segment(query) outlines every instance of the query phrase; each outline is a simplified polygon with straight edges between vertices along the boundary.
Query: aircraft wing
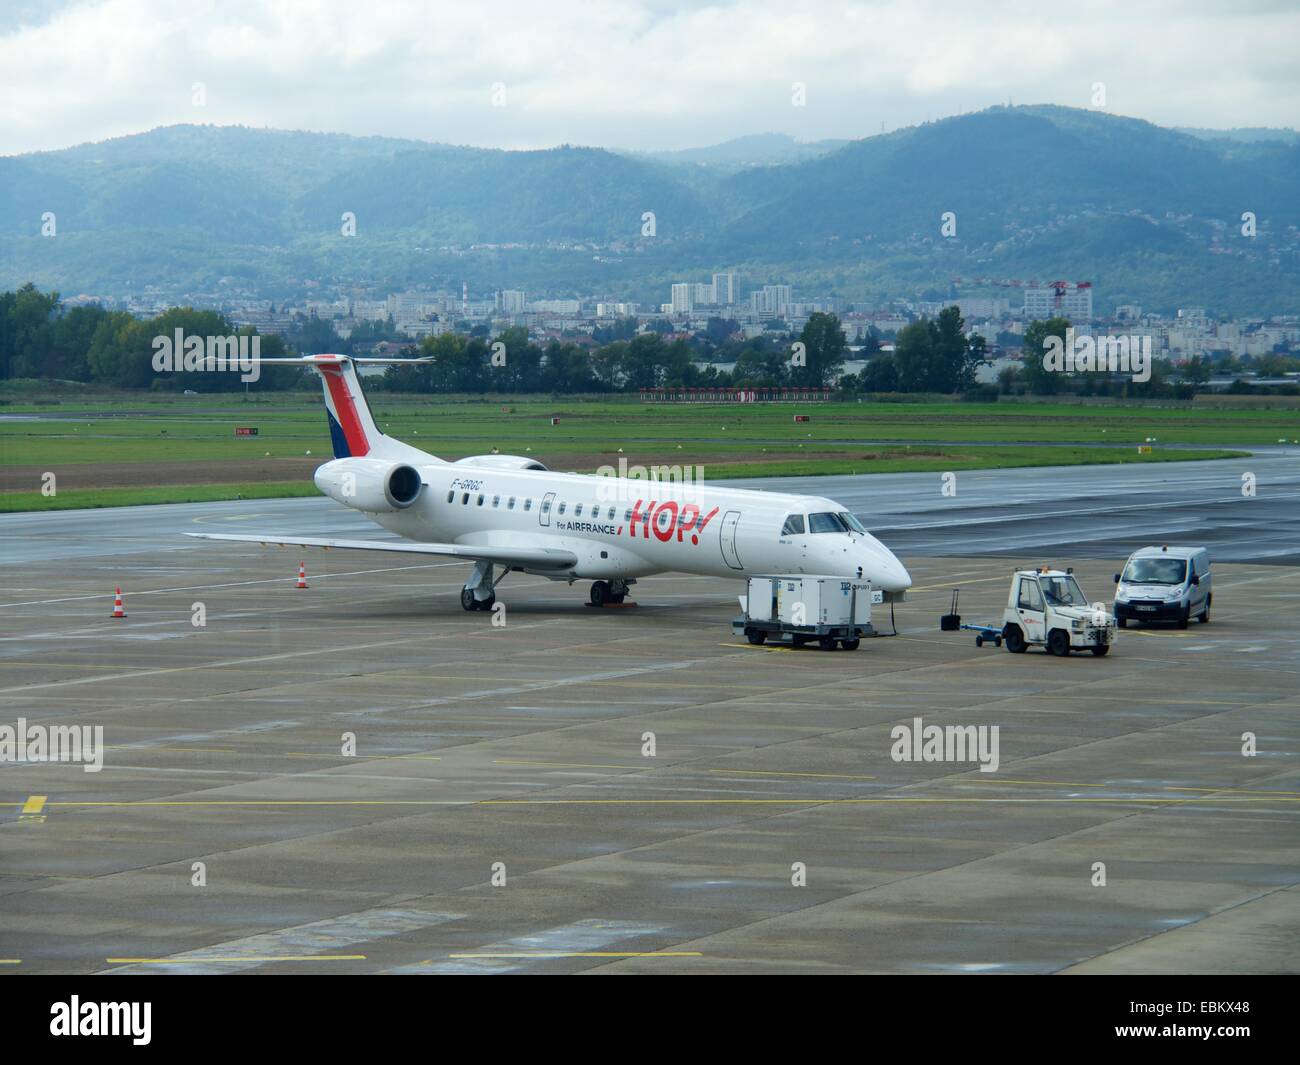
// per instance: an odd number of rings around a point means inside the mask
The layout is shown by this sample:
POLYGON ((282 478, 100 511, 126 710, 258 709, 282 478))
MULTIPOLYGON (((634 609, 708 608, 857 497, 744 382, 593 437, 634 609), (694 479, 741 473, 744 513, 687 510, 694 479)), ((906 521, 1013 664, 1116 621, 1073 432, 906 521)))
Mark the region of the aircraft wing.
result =
POLYGON ((309 547, 346 550, 366 550, 439 556, 544 569, 562 569, 575 565, 578 560, 574 553, 566 550, 549 548, 501 547, 434 543, 323 539, 319 538, 288 538, 270 535, 187 533, 191 537, 210 540, 255 543, 264 545, 309 547))

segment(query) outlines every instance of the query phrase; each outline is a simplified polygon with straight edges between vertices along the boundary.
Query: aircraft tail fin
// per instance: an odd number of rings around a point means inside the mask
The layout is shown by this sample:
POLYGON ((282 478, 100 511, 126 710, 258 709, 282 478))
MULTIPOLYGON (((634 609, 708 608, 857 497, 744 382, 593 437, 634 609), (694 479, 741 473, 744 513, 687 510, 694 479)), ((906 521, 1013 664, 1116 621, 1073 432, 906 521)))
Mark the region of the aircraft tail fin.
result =
POLYGON ((368 455, 406 457, 412 452, 419 454, 423 453, 383 434, 376 425, 359 379, 357 364, 409 364, 426 360, 389 358, 358 358, 337 354, 322 354, 291 358, 263 358, 262 363, 283 363, 309 367, 319 374, 322 380, 325 404, 334 458, 361 457, 368 455))

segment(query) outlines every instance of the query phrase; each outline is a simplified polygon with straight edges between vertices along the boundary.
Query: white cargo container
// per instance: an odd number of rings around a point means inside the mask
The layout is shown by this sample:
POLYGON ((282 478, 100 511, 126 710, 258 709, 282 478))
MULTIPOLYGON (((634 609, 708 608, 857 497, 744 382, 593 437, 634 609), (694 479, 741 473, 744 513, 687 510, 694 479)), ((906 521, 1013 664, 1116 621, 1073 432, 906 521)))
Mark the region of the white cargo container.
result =
POLYGON ((838 645, 850 650, 858 647, 862 636, 872 634, 870 605, 881 597, 879 592, 873 592, 869 581, 824 575, 782 575, 749 577, 746 597, 740 599, 745 615, 733 622, 733 629, 754 644, 761 644, 770 636, 788 636, 795 646, 814 638, 826 650, 834 649, 838 645))

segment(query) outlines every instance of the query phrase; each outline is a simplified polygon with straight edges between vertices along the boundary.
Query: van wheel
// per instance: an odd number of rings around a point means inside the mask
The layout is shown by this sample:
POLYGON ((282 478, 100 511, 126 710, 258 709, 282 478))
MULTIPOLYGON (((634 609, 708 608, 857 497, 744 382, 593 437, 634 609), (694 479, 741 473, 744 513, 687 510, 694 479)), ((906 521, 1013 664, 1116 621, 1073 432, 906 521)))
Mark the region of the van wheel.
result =
POLYGON ((1117 617, 1116 621, 1119 628, 1127 628, 1128 620, 1126 617, 1117 617))
POLYGON ((1109 645, 1098 645, 1090 648, 1091 652, 1094 656, 1101 657, 1106 656, 1110 648, 1109 645))
POLYGON ((1190 621, 1190 603, 1184 610, 1182 616, 1178 619, 1177 626, 1180 629, 1187 629, 1190 621))
POLYGON ((1048 635, 1047 646, 1049 653, 1058 657, 1067 657, 1070 652, 1070 638, 1068 633, 1061 629, 1055 629, 1048 635))
POLYGON ((1210 609, 1212 597, 1208 595, 1202 612, 1198 617, 1198 622, 1202 624, 1208 623, 1210 619, 1210 609))
POLYGON ((1007 650, 1011 653, 1023 653, 1028 649, 1022 630, 1016 625, 1009 624, 1004 628, 1003 637, 1007 650))

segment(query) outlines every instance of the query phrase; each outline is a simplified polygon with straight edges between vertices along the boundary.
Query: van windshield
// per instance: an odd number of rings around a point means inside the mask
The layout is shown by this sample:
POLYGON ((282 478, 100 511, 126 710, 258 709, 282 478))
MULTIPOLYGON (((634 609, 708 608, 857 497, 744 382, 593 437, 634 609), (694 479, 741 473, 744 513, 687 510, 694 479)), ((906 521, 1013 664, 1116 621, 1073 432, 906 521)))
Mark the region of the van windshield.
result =
POLYGON ((1129 583, 1178 585, 1184 583, 1186 570, 1186 562, 1180 559, 1161 557, 1147 557, 1131 559, 1123 573, 1122 580, 1129 583))

